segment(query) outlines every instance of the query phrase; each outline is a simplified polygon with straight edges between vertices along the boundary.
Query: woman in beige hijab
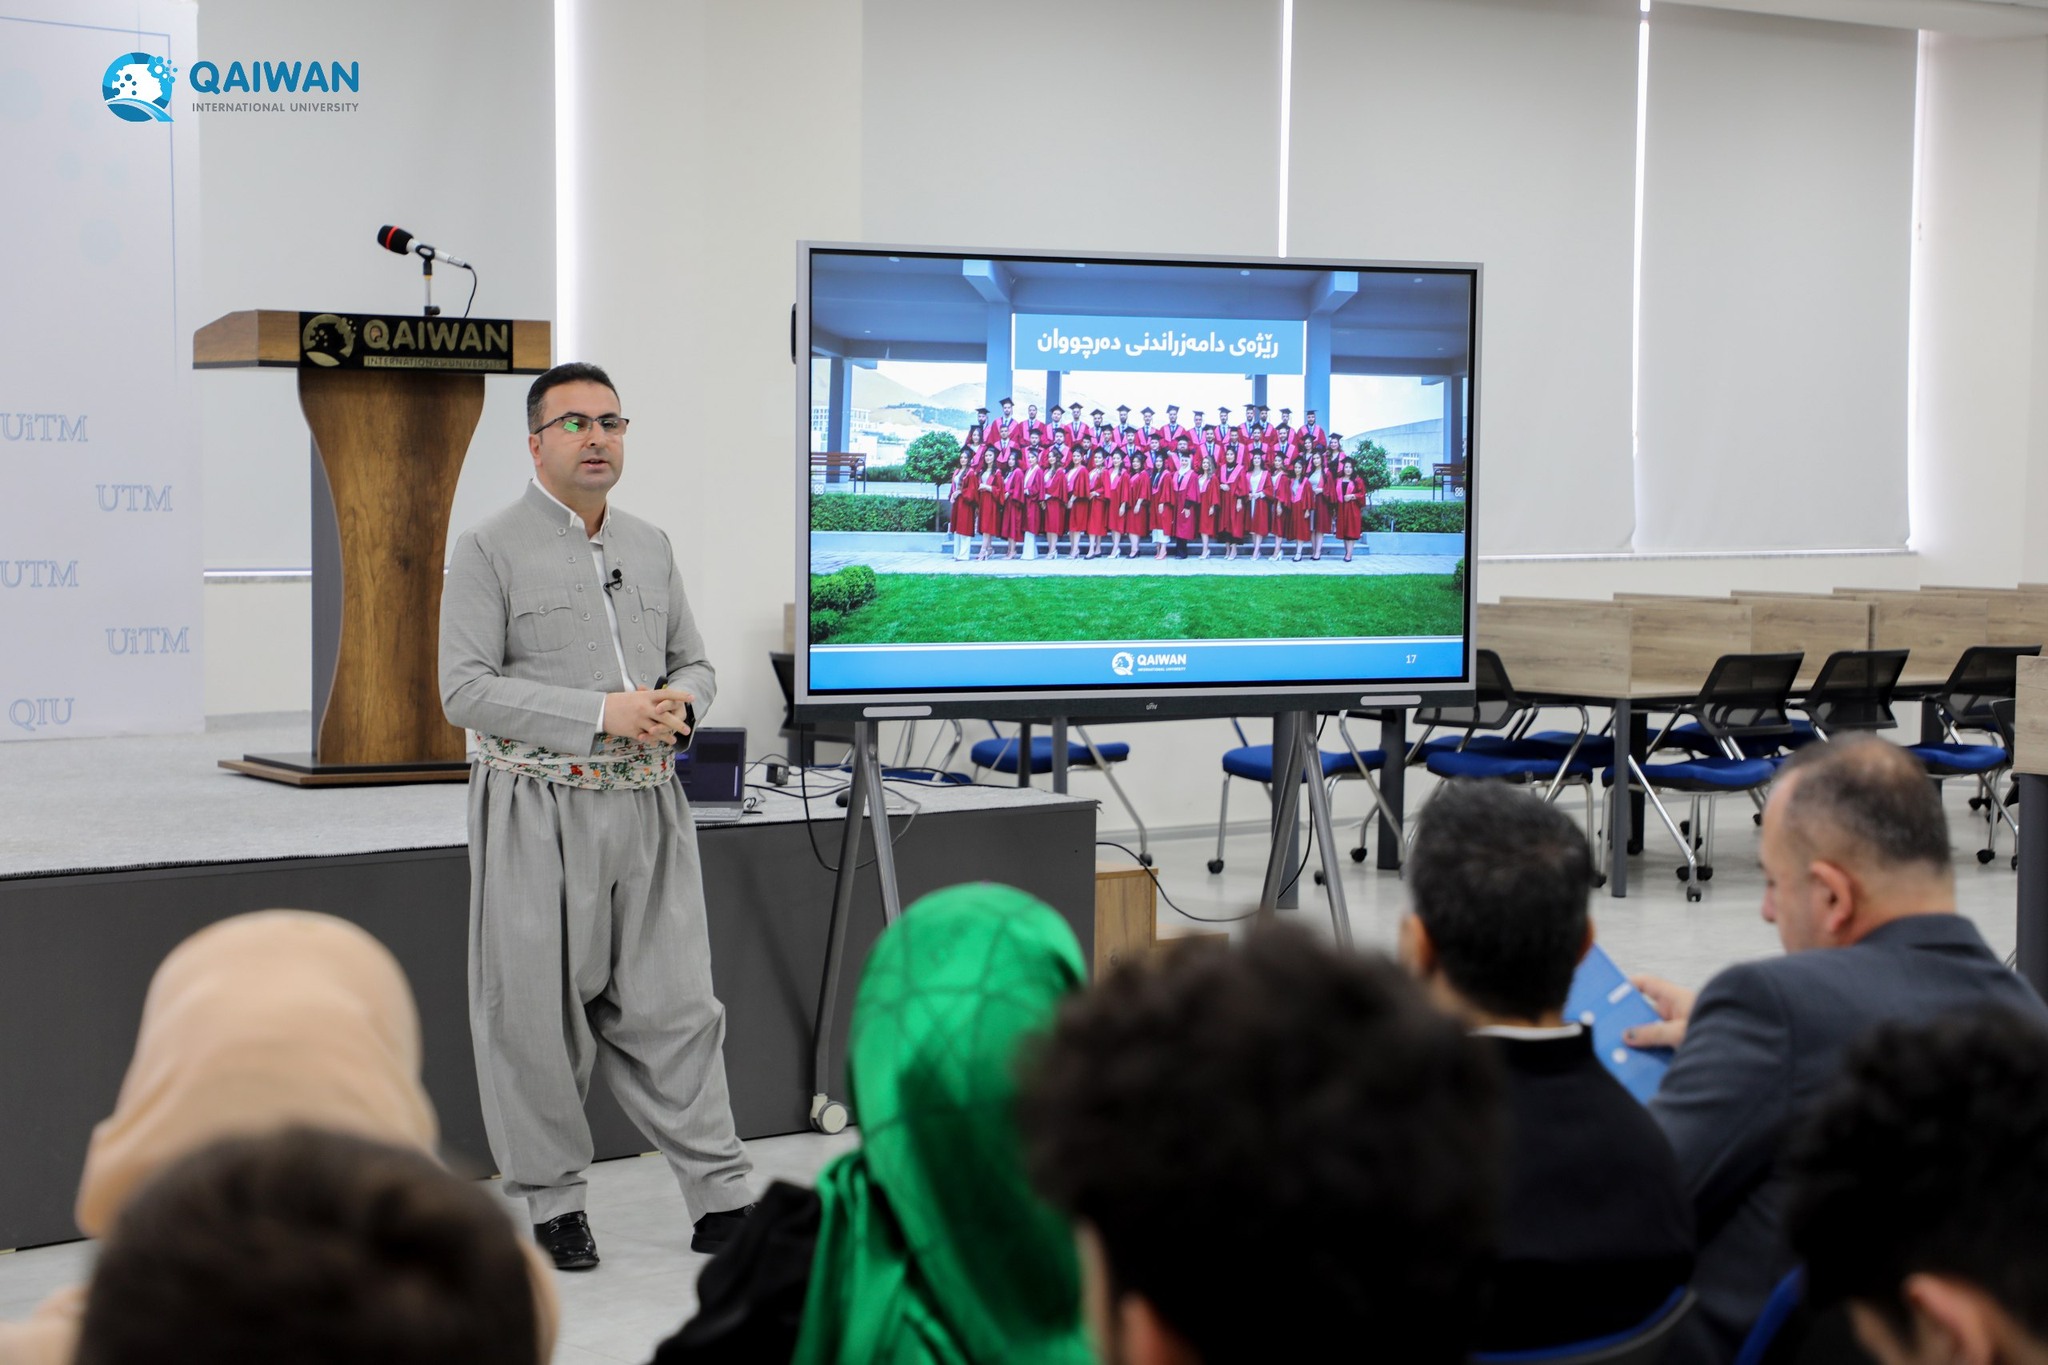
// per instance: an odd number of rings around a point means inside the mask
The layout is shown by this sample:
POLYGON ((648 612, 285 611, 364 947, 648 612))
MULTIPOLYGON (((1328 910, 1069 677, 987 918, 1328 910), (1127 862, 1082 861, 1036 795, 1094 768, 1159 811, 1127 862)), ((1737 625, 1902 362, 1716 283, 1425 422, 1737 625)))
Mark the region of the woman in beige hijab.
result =
MULTIPOLYGON (((94 1129, 76 1204, 77 1226, 89 1237, 103 1237, 133 1193, 160 1169, 213 1140, 299 1126, 324 1128, 433 1153, 437 1122, 420 1082, 421 1050, 417 1012, 408 984, 394 957, 369 934, 337 918, 297 911, 267 911, 224 920, 186 939, 158 968, 146 998, 137 1045, 112 1115, 94 1129)), ((24 1323, 0 1323, 0 1365, 69 1365, 86 1291, 72 1286, 51 1296, 24 1323)), ((543 1362, 551 1353, 559 1316, 550 1277, 536 1256, 535 1293, 543 1362)))

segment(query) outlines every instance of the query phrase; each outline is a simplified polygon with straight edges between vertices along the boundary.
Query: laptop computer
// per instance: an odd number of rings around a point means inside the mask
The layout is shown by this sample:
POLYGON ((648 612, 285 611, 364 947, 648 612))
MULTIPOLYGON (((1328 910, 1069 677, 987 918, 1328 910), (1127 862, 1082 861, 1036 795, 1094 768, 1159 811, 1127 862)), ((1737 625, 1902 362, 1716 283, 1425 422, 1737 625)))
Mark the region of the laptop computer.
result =
POLYGON ((681 784, 696 824, 700 827, 735 823, 744 816, 743 785, 747 734, 744 728, 705 728, 695 731, 693 744, 675 755, 676 778, 681 784))

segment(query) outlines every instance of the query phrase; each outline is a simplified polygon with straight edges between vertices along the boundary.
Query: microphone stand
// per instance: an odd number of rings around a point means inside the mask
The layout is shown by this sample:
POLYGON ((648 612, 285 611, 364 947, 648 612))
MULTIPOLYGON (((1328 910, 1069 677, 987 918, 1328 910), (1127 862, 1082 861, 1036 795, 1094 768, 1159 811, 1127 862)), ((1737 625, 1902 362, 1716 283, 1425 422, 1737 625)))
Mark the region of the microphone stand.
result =
POLYGON ((434 256, 427 252, 421 252, 425 298, 423 316, 430 317, 439 316, 442 310, 432 302, 431 294, 432 286, 434 256))

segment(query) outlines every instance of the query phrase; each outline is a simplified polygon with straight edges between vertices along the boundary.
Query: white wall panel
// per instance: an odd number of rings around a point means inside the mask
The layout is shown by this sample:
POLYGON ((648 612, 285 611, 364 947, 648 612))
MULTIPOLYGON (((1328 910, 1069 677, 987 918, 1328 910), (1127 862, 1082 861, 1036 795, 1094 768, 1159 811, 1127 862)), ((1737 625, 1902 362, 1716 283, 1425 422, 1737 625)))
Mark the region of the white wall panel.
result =
POLYGON ((1643 247, 1638 544, 1648 549, 1857 548, 1905 545, 1908 527, 1906 488, 1908 304, 1917 39, 1906 31, 1657 3, 1652 10, 1643 247))
POLYGON ((1629 418, 1634 152, 1638 11, 1632 0, 1298 0, 1295 22, 1290 251, 1309 256, 1471 260, 1486 266, 1475 438, 1481 554, 1618 549, 1629 544, 1634 504, 1629 418))

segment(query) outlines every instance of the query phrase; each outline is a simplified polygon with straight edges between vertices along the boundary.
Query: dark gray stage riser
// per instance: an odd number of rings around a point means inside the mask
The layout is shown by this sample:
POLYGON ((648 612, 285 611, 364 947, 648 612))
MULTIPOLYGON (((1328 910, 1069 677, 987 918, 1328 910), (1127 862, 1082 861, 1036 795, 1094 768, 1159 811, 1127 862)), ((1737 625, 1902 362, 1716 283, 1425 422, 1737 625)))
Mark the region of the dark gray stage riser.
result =
MULTIPOLYGON (((478 1105, 466 1007, 467 849, 446 849, 115 873, 0 879, 0 1183, 0 1249, 76 1239, 72 1204, 92 1125, 110 1112, 134 1044, 148 980, 165 955, 189 934, 215 920, 256 909, 286 907, 324 911, 358 923, 392 949, 411 981, 422 1016, 425 1084, 440 1117, 445 1155, 459 1170, 492 1171, 478 1105)), ((814 858, 802 824, 707 829, 701 836, 716 989, 728 1013, 726 1056, 736 1122, 743 1138, 803 1131, 811 1092, 811 1035, 834 879, 814 858)), ((931 890, 965 881, 990 880, 1023 887, 1061 911, 1093 958, 1093 804, 921 815, 896 850, 905 903, 931 890)), ((835 1086, 843 1075, 843 1046, 860 966, 882 923, 879 891, 871 869, 859 878, 836 1036, 835 1086)), ((599 1160, 652 1148, 625 1117, 598 1078, 588 1105, 599 1160)), ((840 826, 820 823, 816 842, 827 860, 837 857, 840 826)))

